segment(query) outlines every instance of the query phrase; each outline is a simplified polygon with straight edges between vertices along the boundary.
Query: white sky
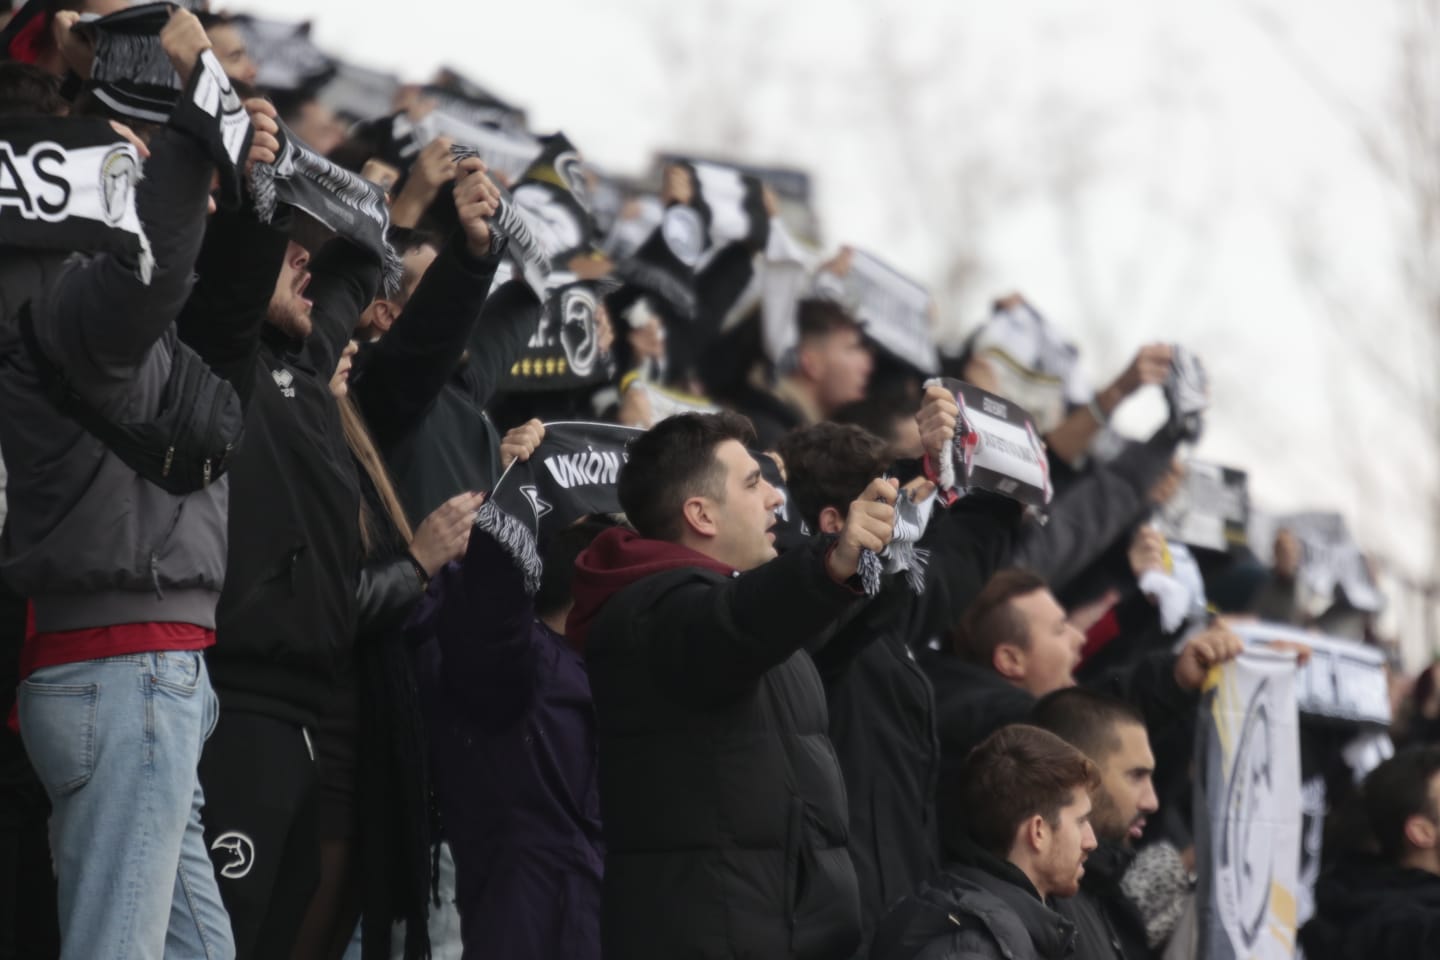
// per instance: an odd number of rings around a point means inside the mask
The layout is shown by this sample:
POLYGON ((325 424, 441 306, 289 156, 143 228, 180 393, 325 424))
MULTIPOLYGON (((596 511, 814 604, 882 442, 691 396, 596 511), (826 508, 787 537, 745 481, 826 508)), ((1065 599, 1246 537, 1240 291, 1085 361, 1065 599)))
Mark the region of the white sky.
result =
MULTIPOLYGON (((339 0, 243 0, 236 8, 281 19, 314 19, 316 41, 336 55, 420 81, 445 62, 527 108, 535 130, 563 129, 592 161, 617 172, 640 172, 656 149, 679 148, 806 168, 816 176, 825 239, 865 245, 943 293, 948 255, 968 251, 975 269, 959 296, 942 295, 947 332, 968 330, 994 294, 1017 289, 1074 335, 1096 380, 1114 375, 1145 339, 1179 340, 1202 352, 1216 381, 1215 408, 1199 455, 1249 469, 1253 498, 1264 509, 1333 508, 1346 512, 1363 541, 1420 576, 1430 555, 1425 513, 1411 505, 1435 472, 1434 442, 1386 406, 1429 366, 1410 349, 1409 309, 1396 260, 1398 199, 1367 163, 1345 116, 1307 74, 1384 131, 1396 60, 1396 21, 1391 4, 1222 0, 1213 4, 1158 4, 1144 0, 1011 0, 983 5, 934 0, 619 0, 490 5, 430 0, 364 6, 339 0), (1295 265, 1305 248, 1327 284, 1360 318, 1338 328, 1295 265), (1380 478, 1336 465, 1365 438, 1395 458, 1380 478), (1359 326, 1395 369, 1356 375, 1352 338, 1359 326)), ((1126 410, 1121 423, 1135 429, 1159 414, 1155 401, 1126 410)))

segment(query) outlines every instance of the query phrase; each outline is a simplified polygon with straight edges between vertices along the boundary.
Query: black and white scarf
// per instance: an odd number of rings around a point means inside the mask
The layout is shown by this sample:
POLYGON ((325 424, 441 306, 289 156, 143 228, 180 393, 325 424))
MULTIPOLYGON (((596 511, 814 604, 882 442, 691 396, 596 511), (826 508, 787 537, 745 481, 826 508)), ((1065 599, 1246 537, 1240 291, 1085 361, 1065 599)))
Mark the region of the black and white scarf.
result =
POLYGON ((102 118, 0 117, 0 245, 31 249, 111 254, 136 263, 139 277, 148 284, 155 262, 136 209, 136 189, 142 174, 142 161, 133 145, 121 138, 102 118))
POLYGON ((1015 403, 953 378, 936 378, 925 382, 924 387, 942 386, 956 398, 960 414, 951 448, 935 466, 937 483, 943 496, 951 501, 972 490, 982 490, 1001 495, 1039 510, 1048 505, 1053 493, 1045 447, 1030 415, 1015 403))
POLYGON ((493 537, 523 573, 526 592, 533 597, 540 587, 543 547, 552 535, 588 515, 622 513, 617 488, 620 470, 626 460, 628 443, 642 434, 641 430, 608 424, 584 422, 545 423, 545 439, 526 462, 514 462, 501 477, 477 515, 476 526, 493 537))
POLYGON ((908 588, 917 595, 924 591, 926 569, 929 558, 929 550, 918 546, 931 518, 937 497, 933 494, 918 503, 903 490, 897 496, 895 525, 890 543, 879 553, 867 549, 861 551, 858 573, 866 596, 875 596, 880 592, 883 575, 903 574, 908 588))
POLYGON ((333 163, 306 147, 283 123, 278 121, 280 148, 275 165, 255 163, 251 170, 250 185, 256 214, 262 222, 270 223, 281 203, 303 211, 346 240, 371 252, 382 265, 384 290, 391 294, 399 290, 403 272, 402 262, 386 238, 389 222, 389 211, 384 191, 377 185, 333 163))
MULTIPOLYGON (((541 150, 509 192, 502 189, 500 206, 492 221, 509 240, 510 252, 521 273, 543 301, 552 291, 570 280, 563 276, 569 259, 595 251, 595 228, 588 209, 588 197, 583 166, 576 148, 560 133, 539 140, 541 150)), ((485 159, 485 152, 477 145, 456 143, 451 152, 456 161, 475 156, 485 159)), ((499 283, 509 276, 496 275, 499 283)))
POLYGON ((241 194, 241 170, 254 133, 249 117, 214 53, 203 50, 184 88, 159 39, 175 5, 170 3, 154 3, 123 9, 111 15, 79 24, 75 29, 93 41, 96 53, 87 89, 113 116, 120 120, 169 124, 205 144, 220 174, 220 204, 230 210, 238 206, 241 194))
POLYGON ((74 27, 76 32, 94 44, 94 60, 86 89, 117 118, 159 124, 167 123, 181 90, 181 81, 160 42, 160 35, 175 8, 172 3, 162 2, 127 7, 105 17, 82 21, 74 27))
POLYGON ((1164 391, 1170 415, 1170 424, 1188 440, 1193 441, 1198 440, 1203 429, 1203 418, 1209 402, 1208 376, 1198 355, 1183 346, 1174 345, 1170 371, 1164 386, 1164 391))

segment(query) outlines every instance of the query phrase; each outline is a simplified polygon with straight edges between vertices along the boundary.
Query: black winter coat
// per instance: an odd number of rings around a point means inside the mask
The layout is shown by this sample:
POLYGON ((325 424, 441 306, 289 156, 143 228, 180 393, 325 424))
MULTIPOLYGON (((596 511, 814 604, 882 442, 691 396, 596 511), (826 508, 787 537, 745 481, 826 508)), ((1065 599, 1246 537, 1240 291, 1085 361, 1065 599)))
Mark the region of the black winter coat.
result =
POLYGON ((1316 889, 1316 915, 1302 928, 1299 939, 1308 960, 1379 960, 1440 957, 1440 876, 1419 870, 1395 867, 1373 861, 1342 863, 1334 872, 1321 877, 1316 889))
POLYGON ((880 924, 870 954, 870 960, 1061 960, 1072 955, 1076 934, 1074 926, 1047 906, 1024 875, 1011 864, 986 857, 983 862, 952 865, 895 906, 880 924))
MULTIPOLYGON (((265 325, 257 349, 254 335, 238 336, 226 324, 208 323, 202 310, 182 319, 181 334, 219 372, 249 392, 245 439, 230 468, 229 566, 217 613, 217 644, 206 656, 213 680, 229 708, 252 709, 311 726, 328 701, 328 688, 349 657, 356 626, 356 593, 361 551, 358 521, 361 493, 328 381, 363 309, 371 302, 379 282, 380 267, 369 254, 339 239, 326 245, 310 262, 313 333, 302 343, 291 340, 273 326, 265 325)), ((202 256, 233 285, 256 284, 270 291, 285 244, 284 236, 240 217, 212 224, 202 256)))
POLYGON ((1080 893, 1074 897, 1056 900, 1056 911, 1075 925, 1077 933, 1076 960, 1149 960, 1153 955, 1148 945, 1144 920, 1137 907, 1120 889, 1120 882, 1134 859, 1133 854, 1116 845, 1103 844, 1086 858, 1080 893))
POLYGON ((948 604, 982 584, 1002 563, 1014 531, 1014 512, 1001 503, 998 510, 973 509, 977 504, 963 502, 935 517, 925 543, 931 551, 923 594, 914 594, 901 577, 888 581, 879 596, 863 607, 813 656, 826 687, 830 716, 830 736, 843 769, 849 801, 850 850, 860 888, 863 950, 882 914, 899 898, 911 892, 939 869, 935 794, 940 768, 940 745, 936 735, 936 702, 933 688, 912 650, 924 640, 929 621, 955 616, 948 604))
POLYGON ((576 600, 567 635, 585 648, 597 715, 601 816, 607 849, 602 912, 603 954, 617 960, 675 960, 679 958, 841 960, 853 952, 859 937, 859 899, 849 855, 845 785, 827 734, 826 693, 804 647, 849 607, 856 594, 831 580, 823 568, 823 542, 795 550, 745 574, 726 576, 697 553, 692 563, 674 552, 686 550, 616 530, 603 535, 577 560, 576 600), (627 554, 642 573, 627 578, 623 558, 627 554))

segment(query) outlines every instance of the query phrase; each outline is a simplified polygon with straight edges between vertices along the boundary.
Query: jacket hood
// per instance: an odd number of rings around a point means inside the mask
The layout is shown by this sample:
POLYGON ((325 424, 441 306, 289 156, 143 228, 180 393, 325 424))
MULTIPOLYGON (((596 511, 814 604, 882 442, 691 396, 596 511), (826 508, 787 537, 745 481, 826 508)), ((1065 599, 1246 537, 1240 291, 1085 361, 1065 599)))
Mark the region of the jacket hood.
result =
POLYGON ((643 538, 633 531, 622 528, 613 528, 601 534, 577 557, 572 587, 574 604, 567 617, 566 636, 571 645, 583 652, 591 625, 609 599, 630 585, 655 574, 683 568, 698 568, 712 571, 728 577, 735 573, 733 568, 682 545, 643 538))

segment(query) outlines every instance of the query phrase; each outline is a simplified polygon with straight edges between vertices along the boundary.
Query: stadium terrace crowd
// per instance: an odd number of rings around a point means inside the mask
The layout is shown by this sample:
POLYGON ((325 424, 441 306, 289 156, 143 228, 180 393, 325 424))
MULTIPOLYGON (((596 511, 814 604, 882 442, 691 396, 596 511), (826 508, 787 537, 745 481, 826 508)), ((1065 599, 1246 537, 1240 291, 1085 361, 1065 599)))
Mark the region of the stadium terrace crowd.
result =
MULTIPOLYGON (((562 135, 530 132, 523 113, 454 72, 375 94, 363 70, 328 59, 287 25, 159 2, 32 0, 0 17, 0 706, 0 958, 623 960, 975 960, 1137 960, 1224 956, 1207 937, 1206 775, 1195 746, 1207 691, 1246 655, 1248 623, 1311 628, 1378 650, 1363 568, 1315 590, 1305 529, 1281 523, 1263 544, 1199 542, 1162 520, 1194 480, 1191 451, 1214 404, 1199 357, 1176 343, 1136 344, 1132 362, 1099 387, 1082 376, 1077 347, 1022 295, 1005 295, 954 351, 937 350, 926 291, 865 249, 822 250, 793 172, 669 156, 648 179, 608 177, 562 135), (1128 440, 1108 428, 1115 411, 1143 390, 1164 392, 1167 416, 1152 436, 1128 440)), ((1440 686, 1429 671, 1408 692, 1396 667, 1391 725, 1303 721, 1297 766, 1323 788, 1312 903, 1287 933, 1312 960, 1440 957, 1440 686)), ((1270 644, 1294 674, 1314 652, 1294 637, 1270 644)))

